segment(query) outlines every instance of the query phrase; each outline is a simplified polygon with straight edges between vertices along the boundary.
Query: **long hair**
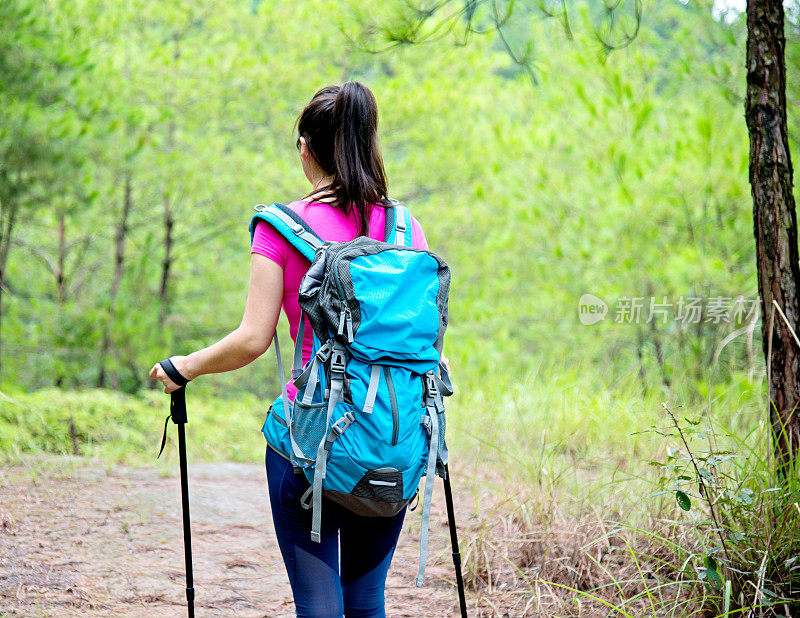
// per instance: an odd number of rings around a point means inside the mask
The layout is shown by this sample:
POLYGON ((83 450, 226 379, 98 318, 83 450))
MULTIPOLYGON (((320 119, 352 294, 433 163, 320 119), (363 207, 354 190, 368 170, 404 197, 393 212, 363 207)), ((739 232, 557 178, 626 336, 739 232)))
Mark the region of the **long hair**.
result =
POLYGON ((305 139, 310 152, 325 173, 334 176, 331 184, 307 195, 306 197, 333 198, 333 205, 348 214, 354 209, 357 214, 359 235, 367 235, 372 205, 376 203, 384 203, 388 200, 386 176, 377 138, 378 113, 375 99, 370 89, 360 82, 350 81, 340 86, 335 85, 324 87, 317 92, 303 110, 298 119, 298 134, 305 139))

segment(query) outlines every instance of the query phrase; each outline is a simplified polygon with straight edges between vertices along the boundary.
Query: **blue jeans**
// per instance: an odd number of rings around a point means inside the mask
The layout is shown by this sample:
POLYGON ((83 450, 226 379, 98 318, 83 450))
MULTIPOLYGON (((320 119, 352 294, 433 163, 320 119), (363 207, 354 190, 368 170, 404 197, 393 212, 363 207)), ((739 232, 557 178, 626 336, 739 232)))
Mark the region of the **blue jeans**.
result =
POLYGON ((293 593, 297 616, 319 618, 356 618, 385 618, 384 593, 386 578, 405 514, 405 508, 394 517, 387 518, 359 516, 329 500, 323 499, 321 543, 310 541, 311 511, 301 508, 300 498, 309 486, 306 476, 295 474, 290 462, 267 446, 265 460, 270 501, 276 534, 293 593))

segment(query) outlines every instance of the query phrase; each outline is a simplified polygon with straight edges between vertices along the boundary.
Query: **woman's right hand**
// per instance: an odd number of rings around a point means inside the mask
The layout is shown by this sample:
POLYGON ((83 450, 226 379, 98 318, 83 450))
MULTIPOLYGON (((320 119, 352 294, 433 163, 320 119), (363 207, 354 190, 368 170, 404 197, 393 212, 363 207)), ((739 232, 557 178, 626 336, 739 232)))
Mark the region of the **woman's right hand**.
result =
MULTIPOLYGON (((149 372, 149 377, 161 381, 164 386, 164 392, 168 394, 177 390, 181 387, 172 381, 166 373, 160 363, 156 363, 149 372)), ((182 375, 189 379, 186 373, 185 362, 186 356, 172 356, 170 358, 176 370, 182 375)))

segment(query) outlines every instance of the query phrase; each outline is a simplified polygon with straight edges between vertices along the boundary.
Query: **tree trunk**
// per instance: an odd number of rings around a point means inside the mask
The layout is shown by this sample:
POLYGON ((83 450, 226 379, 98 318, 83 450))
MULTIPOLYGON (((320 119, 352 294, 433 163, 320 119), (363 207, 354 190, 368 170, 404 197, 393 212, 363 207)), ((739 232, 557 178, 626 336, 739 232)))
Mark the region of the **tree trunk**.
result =
POLYGON ((800 417, 795 413, 800 397, 800 352, 788 325, 796 332, 800 317, 798 243, 795 203, 792 190, 793 174, 787 136, 784 17, 782 0, 747 0, 747 74, 746 117, 750 140, 750 161, 749 172, 754 208, 754 226, 759 290, 761 299, 763 348, 769 368, 770 421, 773 429, 775 454, 779 470, 785 472, 786 465, 797 457, 800 440, 800 417), (790 325, 775 310, 773 322, 773 299, 783 311, 790 325))
MULTIPOLYGON (((6 281, 5 277, 7 260, 11 245, 17 210, 16 204, 10 204, 6 201, 0 200, 0 351, 2 342, 1 332, 2 322, 2 303, 6 286, 6 281)), ((0 369, 2 366, 2 356, 0 352, 0 369)))
POLYGON ((105 386, 106 378, 105 362, 110 348, 111 338, 115 317, 116 302, 124 270, 125 245, 128 228, 128 218, 133 206, 132 197, 131 175, 130 170, 126 171, 121 215, 115 231, 115 263, 113 280, 109 295, 109 316, 103 339, 100 358, 100 365, 97 386, 101 388, 105 386))
MULTIPOLYGON (((164 228, 165 232, 164 245, 164 259, 162 265, 162 274, 160 292, 160 324, 162 328, 169 312, 169 280, 172 264, 173 227, 175 222, 172 210, 169 190, 165 187, 162 196, 164 228)), ((174 120, 170 120, 167 127, 166 153, 170 154, 174 151, 175 143, 175 132, 176 128, 174 120)), ((173 58, 176 63, 180 56, 180 35, 176 31, 173 35, 174 52, 173 50, 173 58)), ((169 103, 173 102, 172 95, 169 103)))
MULTIPOLYGON (((66 255, 66 231, 65 212, 62 208, 58 214, 58 245, 55 274, 56 280, 56 301, 59 308, 59 313, 63 314, 66 297, 66 277, 65 273, 66 255)), ((60 369, 57 369, 54 381, 55 388, 61 388, 64 383, 64 376, 60 369)), ((59 330, 63 329, 63 324, 59 326, 59 330)))
POLYGON ((164 245, 164 258, 162 264, 162 273, 160 291, 160 321, 162 328, 168 314, 169 290, 169 283, 170 273, 172 266, 172 254, 173 236, 174 218, 170 208, 170 201, 168 193, 164 192, 163 199, 164 245))
POLYGON ((62 307, 66 300, 66 277, 65 273, 66 253, 66 235, 65 212, 61 210, 58 216, 58 247, 56 277, 56 296, 58 305, 62 307))

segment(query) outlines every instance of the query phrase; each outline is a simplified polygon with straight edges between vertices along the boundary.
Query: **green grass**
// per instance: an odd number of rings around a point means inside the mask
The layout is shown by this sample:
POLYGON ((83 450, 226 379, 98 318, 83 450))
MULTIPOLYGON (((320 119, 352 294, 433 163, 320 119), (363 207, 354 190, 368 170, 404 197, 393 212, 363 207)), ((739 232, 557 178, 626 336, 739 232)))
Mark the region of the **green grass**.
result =
MULTIPOLYGON (((6 395, 0 402, 0 455, 9 463, 29 454, 77 455, 130 465, 155 464, 165 419, 169 410, 169 397, 160 391, 148 391, 137 397, 107 390, 91 389, 71 392, 52 389, 6 395)), ((269 403, 246 394, 234 399, 220 399, 203 393, 201 389, 187 394, 188 421, 187 428, 187 447, 190 459, 194 461, 220 460, 242 462, 257 462, 263 455, 264 441, 260 431, 269 403)), ((167 427, 168 442, 161 459, 169 463, 178 456, 174 447, 177 434, 175 427, 171 422, 167 427)))
MULTIPOLYGON (((519 382, 510 384, 491 379, 461 383, 455 373, 456 394, 448 403, 448 439, 455 462, 475 462, 498 469, 511 479, 540 484, 543 475, 571 477, 578 484, 588 476, 605 475, 610 470, 625 470, 629 473, 646 468, 645 461, 664 448, 643 431, 664 421, 660 403, 667 400, 677 411, 688 404, 702 409, 704 401, 687 402, 654 389, 647 389, 634 377, 611 384, 581 367, 566 368, 549 366, 536 369, 519 382)), ((30 392, 10 392, 0 398, 0 453, 6 460, 26 454, 47 453, 94 457, 127 464, 150 463, 155 458, 169 405, 169 397, 160 391, 144 391, 137 396, 99 388, 74 391, 47 389, 30 392)), ((200 381, 187 391, 188 424, 187 435, 189 452, 194 460, 260 461, 264 444, 260 431, 270 400, 243 393, 235 397, 221 397, 200 381)), ((711 400, 715 410, 725 411, 719 420, 739 433, 752 430, 762 415, 761 401, 754 395, 759 385, 734 380, 730 385, 715 385, 711 400)), ((175 439, 174 425, 168 425, 168 437, 175 439)))
POLYGON ((784 615, 800 587, 796 562, 800 515, 796 472, 782 485, 777 481, 760 382, 737 376, 727 384, 706 384, 701 396, 683 400, 675 393, 642 389, 633 381, 611 386, 578 371, 569 372, 535 372, 501 398, 475 390, 459 401, 451 423, 454 461, 471 461, 476 522, 465 536, 466 575, 483 609, 502 606, 514 616, 534 606, 552 616, 742 616, 757 606, 764 616, 784 615), (683 490, 692 504, 687 511, 678 504, 676 491, 683 490), (697 489, 702 477, 708 492, 697 489))

